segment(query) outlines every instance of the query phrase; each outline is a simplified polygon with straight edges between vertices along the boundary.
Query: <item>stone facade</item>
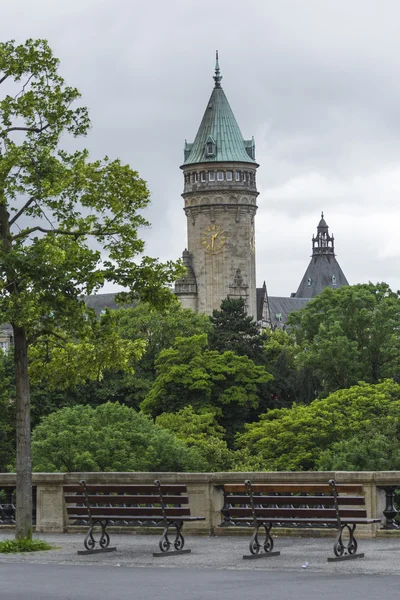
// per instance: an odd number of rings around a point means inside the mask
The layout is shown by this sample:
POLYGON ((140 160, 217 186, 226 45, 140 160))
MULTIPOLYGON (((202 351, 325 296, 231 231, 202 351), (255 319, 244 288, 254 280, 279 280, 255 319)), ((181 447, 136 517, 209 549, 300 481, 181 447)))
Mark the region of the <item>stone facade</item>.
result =
POLYGON ((182 288, 182 281, 177 282, 176 290, 184 306, 206 314, 211 314, 214 309, 219 309, 222 300, 228 297, 241 297, 245 300, 247 313, 256 319, 256 291, 254 218, 257 210, 256 199, 258 194, 255 181, 256 165, 230 163, 207 165, 200 165, 183 167, 185 182, 183 197, 185 202, 185 213, 187 217, 187 229, 188 249, 197 287, 195 297, 193 293, 194 287, 182 288), (210 171, 214 172, 214 181, 209 181, 210 171), (224 179, 218 181, 218 176, 224 179))
POLYGON ((255 160, 255 139, 244 140, 231 108, 221 86, 221 79, 217 53, 214 80, 215 84, 194 142, 185 144, 183 171, 184 177, 184 208, 187 219, 187 248, 182 255, 188 274, 176 282, 175 291, 183 306, 205 314, 212 314, 214 309, 219 309, 222 301, 227 298, 244 298, 247 314, 257 318, 255 258, 255 216, 257 208, 256 170, 258 166, 255 160))

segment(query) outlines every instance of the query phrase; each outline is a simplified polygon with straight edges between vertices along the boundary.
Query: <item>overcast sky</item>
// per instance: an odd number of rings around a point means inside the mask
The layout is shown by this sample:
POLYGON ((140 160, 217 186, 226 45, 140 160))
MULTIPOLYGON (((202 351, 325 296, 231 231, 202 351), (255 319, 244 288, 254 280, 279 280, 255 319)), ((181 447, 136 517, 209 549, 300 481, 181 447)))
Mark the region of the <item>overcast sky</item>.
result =
POLYGON ((119 157, 141 173, 152 193, 152 204, 145 214, 153 226, 143 233, 147 254, 164 260, 179 258, 186 245, 186 218, 183 211, 183 179, 181 169, 184 140, 193 141, 212 90, 215 49, 219 50, 222 84, 245 139, 255 136, 259 192, 256 231, 257 283, 266 282, 270 295, 288 295, 297 289, 311 255, 311 240, 322 210, 335 240, 337 259, 350 283, 386 281, 396 290, 400 288, 400 8, 399 0, 109 0, 1 0, 0 5, 1 40, 45 37, 61 61, 61 73, 69 84, 79 88, 90 113, 93 126, 85 143, 94 157, 119 157))

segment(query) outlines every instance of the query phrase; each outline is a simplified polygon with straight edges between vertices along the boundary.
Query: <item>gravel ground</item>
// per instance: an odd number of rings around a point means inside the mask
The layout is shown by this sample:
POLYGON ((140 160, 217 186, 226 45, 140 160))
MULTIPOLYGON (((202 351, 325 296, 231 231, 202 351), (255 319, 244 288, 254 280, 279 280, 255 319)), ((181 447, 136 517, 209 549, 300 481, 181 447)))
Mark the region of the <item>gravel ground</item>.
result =
MULTIPOLYGON (((91 565, 122 567, 152 567, 200 569, 236 570, 301 571, 305 569, 319 573, 334 574, 400 574, 400 538, 368 539, 359 540, 359 552, 364 552, 366 557, 356 560, 337 562, 327 562, 327 557, 333 557, 333 539, 326 537, 313 538, 287 537, 274 537, 275 549, 281 551, 280 556, 250 560, 243 560, 243 554, 249 554, 248 544, 249 537, 237 536, 215 537, 187 536, 185 548, 191 548, 192 554, 153 557, 153 553, 158 551, 158 535, 142 535, 134 533, 111 534, 111 546, 117 546, 116 552, 82 555, 78 555, 77 551, 83 549, 84 534, 38 534, 34 536, 52 544, 54 548, 50 551, 18 554, 0 554, 0 563, 91 565)), ((14 534, 1 532, 0 539, 12 538, 14 534)))

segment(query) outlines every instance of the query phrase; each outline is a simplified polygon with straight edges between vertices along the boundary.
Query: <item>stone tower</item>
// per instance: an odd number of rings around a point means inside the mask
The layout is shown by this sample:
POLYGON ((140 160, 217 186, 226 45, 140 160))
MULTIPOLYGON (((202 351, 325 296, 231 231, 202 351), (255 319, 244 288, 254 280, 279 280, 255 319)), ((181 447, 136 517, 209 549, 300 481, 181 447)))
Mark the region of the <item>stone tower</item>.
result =
POLYGON ((312 237, 312 255, 311 260, 297 291, 292 297, 299 298, 312 298, 319 294, 327 287, 335 289, 345 285, 349 285, 347 280, 336 258, 334 250, 334 237, 329 235, 329 229, 322 212, 320 221, 317 228, 317 235, 312 237))
POLYGON ((176 282, 175 291, 183 306, 210 315, 214 309, 219 309, 222 300, 228 297, 234 298, 241 297, 245 300, 247 313, 256 319, 255 228, 254 220, 257 208, 256 168, 254 139, 244 140, 222 87, 217 52, 214 80, 215 84, 194 142, 185 144, 183 169, 184 181, 184 208, 187 219, 187 247, 182 256, 187 269, 187 275, 176 282))

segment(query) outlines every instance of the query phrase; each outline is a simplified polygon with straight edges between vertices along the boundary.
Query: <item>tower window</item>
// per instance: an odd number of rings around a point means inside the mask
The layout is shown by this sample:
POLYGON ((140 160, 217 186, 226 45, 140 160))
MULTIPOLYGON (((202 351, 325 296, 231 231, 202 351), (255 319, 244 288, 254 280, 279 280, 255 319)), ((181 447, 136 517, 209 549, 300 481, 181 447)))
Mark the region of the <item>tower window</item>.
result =
POLYGON ((204 171, 202 172, 201 173, 201 182, 206 182, 206 172, 204 171))
POLYGON ((332 275, 332 285, 335 286, 336 286, 336 276, 334 275, 332 275))
POLYGON ((196 183, 198 180, 198 175, 197 173, 193 173, 192 175, 192 179, 193 183, 196 183))
POLYGON ((307 282, 307 286, 310 287, 312 283, 312 279, 310 278, 308 278, 307 282))
POLYGON ((206 145, 206 155, 209 156, 213 156, 215 153, 215 146, 212 142, 208 142, 206 145))
POLYGON ((223 181, 224 179, 224 172, 222 171, 217 171, 217 180, 219 181, 223 181))
POLYGON ((228 181, 232 181, 232 171, 227 171, 226 174, 226 180, 228 181))
POLYGON ((236 181, 240 181, 240 171, 235 171, 235 179, 236 181))
POLYGON ((209 181, 215 181, 215 172, 213 171, 209 171, 209 181))
POLYGON ((242 172, 242 181, 245 182, 246 180, 246 173, 244 172, 242 172))

